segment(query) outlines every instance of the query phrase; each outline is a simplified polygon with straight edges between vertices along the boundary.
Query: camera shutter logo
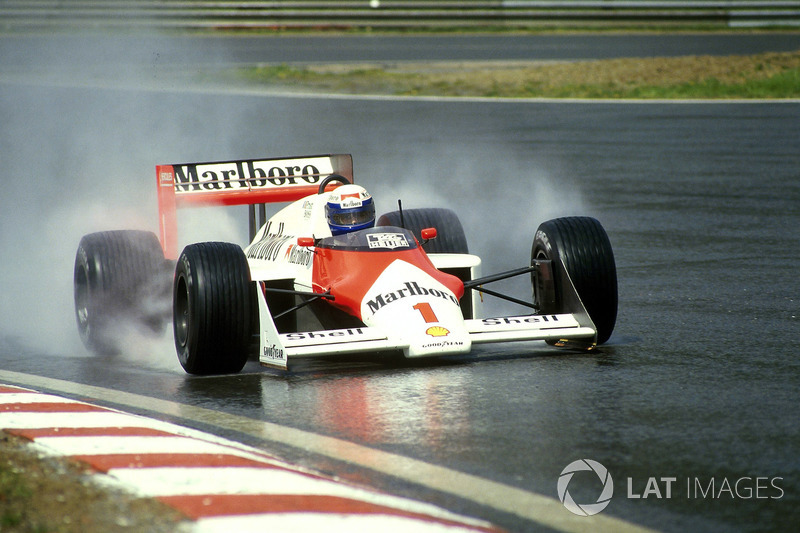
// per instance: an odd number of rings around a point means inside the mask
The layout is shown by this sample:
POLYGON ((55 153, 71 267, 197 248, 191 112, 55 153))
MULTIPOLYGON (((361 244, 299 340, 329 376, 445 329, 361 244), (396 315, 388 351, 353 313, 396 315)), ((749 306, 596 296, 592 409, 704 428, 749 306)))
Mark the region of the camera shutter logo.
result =
POLYGON ((570 463, 561 473, 557 485, 557 490, 559 499, 566 508, 571 512, 577 515, 584 516, 592 516, 602 511, 609 503, 613 494, 613 481, 611 476, 607 469, 601 464, 596 461, 589 459, 581 459, 570 463), (574 474, 580 471, 593 471, 598 477, 602 485, 602 490, 595 503, 590 503, 580 504, 575 502, 568 491, 568 486, 574 474))

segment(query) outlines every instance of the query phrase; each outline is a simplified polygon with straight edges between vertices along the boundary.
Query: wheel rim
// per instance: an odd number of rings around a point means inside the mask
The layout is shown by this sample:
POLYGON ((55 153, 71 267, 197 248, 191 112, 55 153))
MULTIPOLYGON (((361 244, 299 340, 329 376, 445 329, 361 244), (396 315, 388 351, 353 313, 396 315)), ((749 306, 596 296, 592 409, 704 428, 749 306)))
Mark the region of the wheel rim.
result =
POLYGON ((178 285, 175 298, 175 311, 174 315, 176 339, 181 346, 186 346, 188 337, 189 323, 189 300, 187 283, 185 279, 182 275, 178 280, 178 285))
POLYGON ((85 267, 81 265, 75 274, 74 283, 74 289, 75 311, 80 333, 84 338, 87 333, 89 321, 89 286, 88 273, 85 267))

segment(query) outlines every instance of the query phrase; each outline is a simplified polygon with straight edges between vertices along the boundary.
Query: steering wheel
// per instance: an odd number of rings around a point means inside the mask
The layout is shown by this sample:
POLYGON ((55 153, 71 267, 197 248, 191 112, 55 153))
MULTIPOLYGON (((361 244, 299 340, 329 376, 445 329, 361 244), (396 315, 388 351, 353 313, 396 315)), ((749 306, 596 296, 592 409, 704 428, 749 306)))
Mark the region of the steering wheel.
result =
POLYGON ((318 194, 322 194, 327 186, 329 184, 333 182, 338 182, 344 185, 352 183, 343 176, 338 174, 332 174, 327 177, 321 182, 319 187, 318 194))

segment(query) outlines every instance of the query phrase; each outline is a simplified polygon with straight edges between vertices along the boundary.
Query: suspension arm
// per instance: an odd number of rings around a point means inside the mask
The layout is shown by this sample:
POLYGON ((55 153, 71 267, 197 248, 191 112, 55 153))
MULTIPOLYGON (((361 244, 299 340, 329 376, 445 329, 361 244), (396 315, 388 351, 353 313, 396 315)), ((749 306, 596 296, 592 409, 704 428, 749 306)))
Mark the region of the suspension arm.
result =
POLYGON ((489 276, 487 276, 464 282, 464 288, 467 290, 474 289, 480 285, 501 280, 506 279, 520 275, 527 274, 537 269, 535 264, 529 267, 525 267, 504 272, 489 276))

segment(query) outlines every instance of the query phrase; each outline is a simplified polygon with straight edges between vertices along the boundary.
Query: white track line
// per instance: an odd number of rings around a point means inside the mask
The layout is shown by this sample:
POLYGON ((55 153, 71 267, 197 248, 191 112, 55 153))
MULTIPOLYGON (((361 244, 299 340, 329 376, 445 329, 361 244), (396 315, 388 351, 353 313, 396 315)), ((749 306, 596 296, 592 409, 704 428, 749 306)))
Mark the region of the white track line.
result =
POLYGON ((402 533, 457 533, 475 530, 446 524, 428 523, 410 518, 390 517, 379 515, 358 516, 335 514, 322 514, 306 513, 301 516, 276 514, 227 517, 223 519, 207 518, 199 520, 194 529, 194 533, 262 533, 270 531, 322 532, 343 531, 350 533, 357 532, 402 533))

